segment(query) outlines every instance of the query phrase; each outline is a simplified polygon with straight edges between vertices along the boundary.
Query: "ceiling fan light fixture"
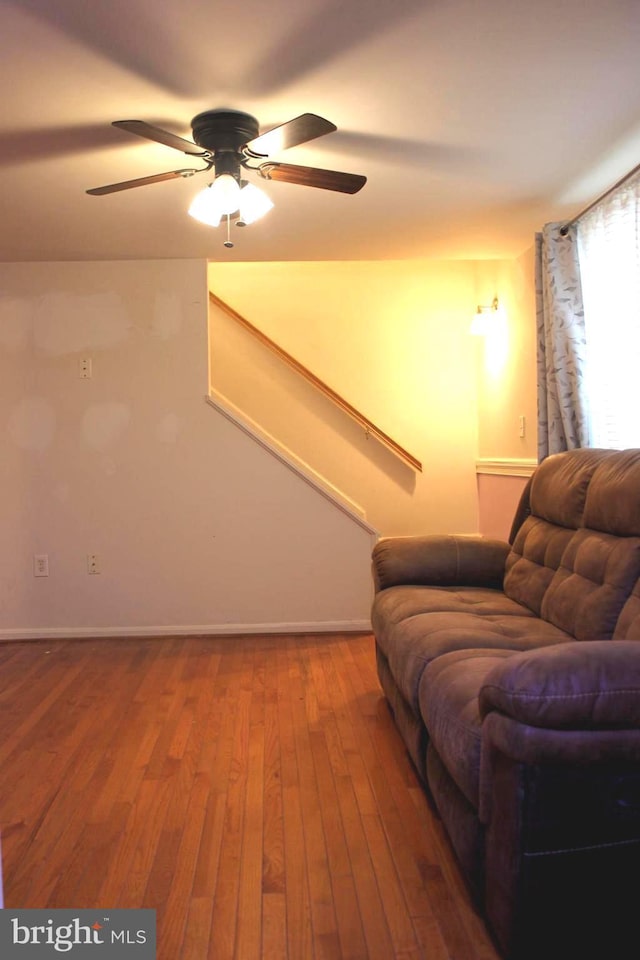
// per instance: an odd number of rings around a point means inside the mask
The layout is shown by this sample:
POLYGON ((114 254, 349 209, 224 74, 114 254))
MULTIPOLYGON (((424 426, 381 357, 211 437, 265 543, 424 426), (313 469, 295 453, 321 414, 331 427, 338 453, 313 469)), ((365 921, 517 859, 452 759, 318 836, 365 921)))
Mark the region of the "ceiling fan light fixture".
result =
POLYGON ((218 226, 223 214, 218 203, 215 195, 212 190, 213 184, 209 184, 195 196, 188 210, 189 215, 203 224, 214 227, 218 226))
POLYGON ((216 204, 222 215, 231 214, 238 210, 240 201, 240 186, 237 179, 231 173, 222 173, 216 177, 211 187, 212 194, 214 198, 212 202, 216 204))
POLYGON ((264 216, 267 212, 273 208, 274 204, 266 193, 257 187, 250 183, 246 183, 242 188, 240 192, 240 201, 239 205, 240 213, 240 223, 247 225, 252 223, 264 216))
POLYGON ((191 216, 203 223, 217 228, 223 216, 234 213, 238 210, 240 203, 240 186, 234 176, 228 173, 223 173, 216 177, 214 181, 196 195, 188 211, 191 216))

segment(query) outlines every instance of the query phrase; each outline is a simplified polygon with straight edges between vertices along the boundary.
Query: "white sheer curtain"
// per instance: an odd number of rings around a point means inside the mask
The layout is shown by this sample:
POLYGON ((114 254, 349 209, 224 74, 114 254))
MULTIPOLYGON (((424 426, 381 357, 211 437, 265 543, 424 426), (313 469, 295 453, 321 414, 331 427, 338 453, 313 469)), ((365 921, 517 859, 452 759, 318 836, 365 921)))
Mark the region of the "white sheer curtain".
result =
POLYGON ((640 377, 640 173, 638 173, 580 219, 577 232, 587 351, 585 369, 586 393, 588 398, 589 442, 592 447, 640 447, 640 426, 638 381, 640 377))

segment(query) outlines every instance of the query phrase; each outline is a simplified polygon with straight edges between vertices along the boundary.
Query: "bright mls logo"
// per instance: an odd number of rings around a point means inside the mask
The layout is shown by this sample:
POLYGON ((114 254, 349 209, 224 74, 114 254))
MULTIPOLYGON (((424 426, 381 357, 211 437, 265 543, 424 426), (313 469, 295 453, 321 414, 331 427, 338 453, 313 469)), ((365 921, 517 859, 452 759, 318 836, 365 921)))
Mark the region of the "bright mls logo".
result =
POLYGON ((154 910, 144 909, 88 910, 56 909, 52 910, 38 909, 13 910, 6 908, 0 911, 0 957, 4 960, 41 960, 66 954, 74 960, 151 960, 156 959, 156 919, 154 910))

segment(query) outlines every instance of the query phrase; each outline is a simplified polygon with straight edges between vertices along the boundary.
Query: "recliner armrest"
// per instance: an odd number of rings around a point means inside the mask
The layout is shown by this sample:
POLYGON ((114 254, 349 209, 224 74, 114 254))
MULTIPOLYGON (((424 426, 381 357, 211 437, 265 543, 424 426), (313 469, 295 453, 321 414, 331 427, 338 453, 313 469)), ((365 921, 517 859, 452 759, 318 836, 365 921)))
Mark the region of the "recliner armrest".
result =
POLYGON ((546 766, 554 769, 558 778, 566 775, 560 772, 590 767, 597 785, 603 770, 631 764, 634 773, 632 789, 635 798, 639 796, 637 766, 640 762, 640 644, 632 641, 572 641, 525 652, 515 653, 498 664, 487 674, 479 693, 479 709, 482 720, 482 739, 479 812, 481 821, 489 824, 495 804, 495 766, 508 761, 539 772, 546 766))
POLYGON ((574 641, 515 654, 494 667, 487 676, 480 692, 479 705, 481 716, 497 711, 523 724, 533 727, 558 730, 608 730, 640 728, 640 643, 629 641, 574 641))
POLYGON ((392 586, 413 584, 439 586, 471 586, 501 588, 503 580, 506 558, 510 550, 509 544, 503 541, 460 536, 428 535, 390 538, 381 539, 376 545, 372 554, 374 583, 376 592, 392 586))

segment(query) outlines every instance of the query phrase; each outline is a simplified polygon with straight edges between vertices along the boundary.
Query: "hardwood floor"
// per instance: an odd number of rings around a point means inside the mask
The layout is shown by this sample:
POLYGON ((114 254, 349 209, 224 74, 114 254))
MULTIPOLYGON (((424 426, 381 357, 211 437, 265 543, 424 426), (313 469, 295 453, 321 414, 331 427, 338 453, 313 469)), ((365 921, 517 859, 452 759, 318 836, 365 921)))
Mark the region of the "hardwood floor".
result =
POLYGON ((158 960, 392 960, 498 960, 481 921, 471 907, 444 834, 419 785, 391 719, 377 681, 371 636, 323 636, 109 639, 8 643, 0 646, 0 811, 6 907, 149 907, 157 909, 158 960))

